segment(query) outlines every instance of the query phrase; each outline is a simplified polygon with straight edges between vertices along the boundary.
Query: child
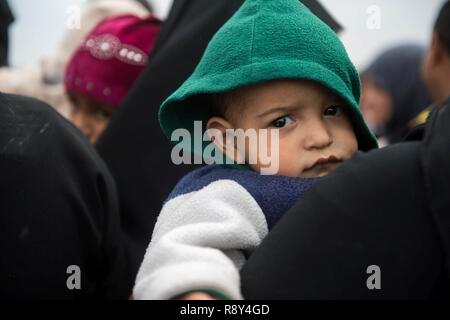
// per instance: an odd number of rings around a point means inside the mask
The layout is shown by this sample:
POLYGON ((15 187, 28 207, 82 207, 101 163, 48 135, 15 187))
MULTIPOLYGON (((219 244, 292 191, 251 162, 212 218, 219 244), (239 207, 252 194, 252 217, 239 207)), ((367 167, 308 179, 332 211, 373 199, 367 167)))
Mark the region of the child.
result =
POLYGON ((151 16, 144 19, 131 15, 122 15, 103 20, 93 30, 74 54, 68 64, 65 75, 65 83, 66 91, 72 103, 72 108, 70 118, 73 123, 82 130, 92 143, 95 143, 102 132, 106 127, 112 115, 124 99, 135 81, 144 69, 160 28, 160 21, 151 16))
POLYGON ((239 271, 248 257, 258 246, 271 228, 317 178, 326 175, 350 158, 358 149, 364 151, 377 147, 377 141, 364 122, 357 103, 360 93, 359 77, 336 34, 317 18, 297 0, 247 0, 240 9, 218 32, 211 41, 200 63, 190 78, 160 106, 160 124, 169 137, 178 127, 193 131, 193 121, 203 121, 205 130, 213 129, 223 133, 228 129, 263 130, 278 134, 279 168, 277 175, 261 175, 263 167, 260 157, 252 162, 250 153, 238 149, 235 143, 227 143, 216 134, 214 141, 224 154, 236 160, 236 152, 246 159, 245 165, 210 165, 194 171, 182 179, 175 188, 164 205, 136 280, 134 291, 134 299, 241 299, 239 271))

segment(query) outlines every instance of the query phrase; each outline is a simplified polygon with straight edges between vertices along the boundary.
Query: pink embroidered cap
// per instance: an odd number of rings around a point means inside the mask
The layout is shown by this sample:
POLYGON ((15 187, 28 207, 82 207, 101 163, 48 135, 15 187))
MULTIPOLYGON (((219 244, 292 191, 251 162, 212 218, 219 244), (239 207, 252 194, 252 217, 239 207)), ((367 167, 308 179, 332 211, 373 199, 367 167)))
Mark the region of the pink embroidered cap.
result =
POLYGON ((152 15, 144 19, 131 15, 122 15, 106 19, 99 23, 89 34, 73 55, 67 66, 65 74, 65 83, 66 91, 81 94, 93 98, 98 101, 117 106, 121 103, 144 68, 147 62, 152 50, 162 22, 152 15))

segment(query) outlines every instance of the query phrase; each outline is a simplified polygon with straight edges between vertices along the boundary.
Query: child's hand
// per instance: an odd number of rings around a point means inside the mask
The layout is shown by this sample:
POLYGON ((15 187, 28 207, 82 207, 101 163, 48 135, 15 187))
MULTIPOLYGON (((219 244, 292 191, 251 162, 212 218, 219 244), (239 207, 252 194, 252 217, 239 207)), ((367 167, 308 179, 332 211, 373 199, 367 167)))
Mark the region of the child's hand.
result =
POLYGON ((178 298, 180 300, 218 300, 217 298, 210 295, 206 293, 202 292, 190 292, 178 298))

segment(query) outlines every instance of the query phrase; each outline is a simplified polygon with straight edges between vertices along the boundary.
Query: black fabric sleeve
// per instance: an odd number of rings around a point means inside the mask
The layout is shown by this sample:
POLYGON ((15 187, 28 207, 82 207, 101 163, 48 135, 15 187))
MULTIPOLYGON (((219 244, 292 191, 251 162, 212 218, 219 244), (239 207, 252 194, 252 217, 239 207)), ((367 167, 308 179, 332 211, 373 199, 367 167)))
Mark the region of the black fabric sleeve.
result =
POLYGON ((443 105, 432 112, 427 122, 424 139, 421 148, 421 153, 422 167, 424 172, 426 196, 430 208, 431 214, 440 238, 442 244, 445 257, 445 266, 447 274, 447 279, 450 279, 450 125, 450 96, 443 105))

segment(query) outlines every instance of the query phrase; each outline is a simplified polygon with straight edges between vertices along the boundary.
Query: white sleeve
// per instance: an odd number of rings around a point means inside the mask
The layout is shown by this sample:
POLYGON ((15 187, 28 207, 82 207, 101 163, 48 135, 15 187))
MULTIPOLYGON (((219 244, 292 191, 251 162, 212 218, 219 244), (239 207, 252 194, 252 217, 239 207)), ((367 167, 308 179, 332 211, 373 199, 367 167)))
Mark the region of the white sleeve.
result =
POLYGON ((230 180, 220 180, 212 183, 200 190, 176 197, 165 204, 156 223, 152 238, 137 276, 133 294, 135 299, 169 299, 186 292, 198 290, 209 290, 218 291, 234 299, 242 299, 239 270, 245 262, 243 251, 251 252, 259 245, 268 232, 267 222, 261 209, 253 197, 239 184, 230 180))

